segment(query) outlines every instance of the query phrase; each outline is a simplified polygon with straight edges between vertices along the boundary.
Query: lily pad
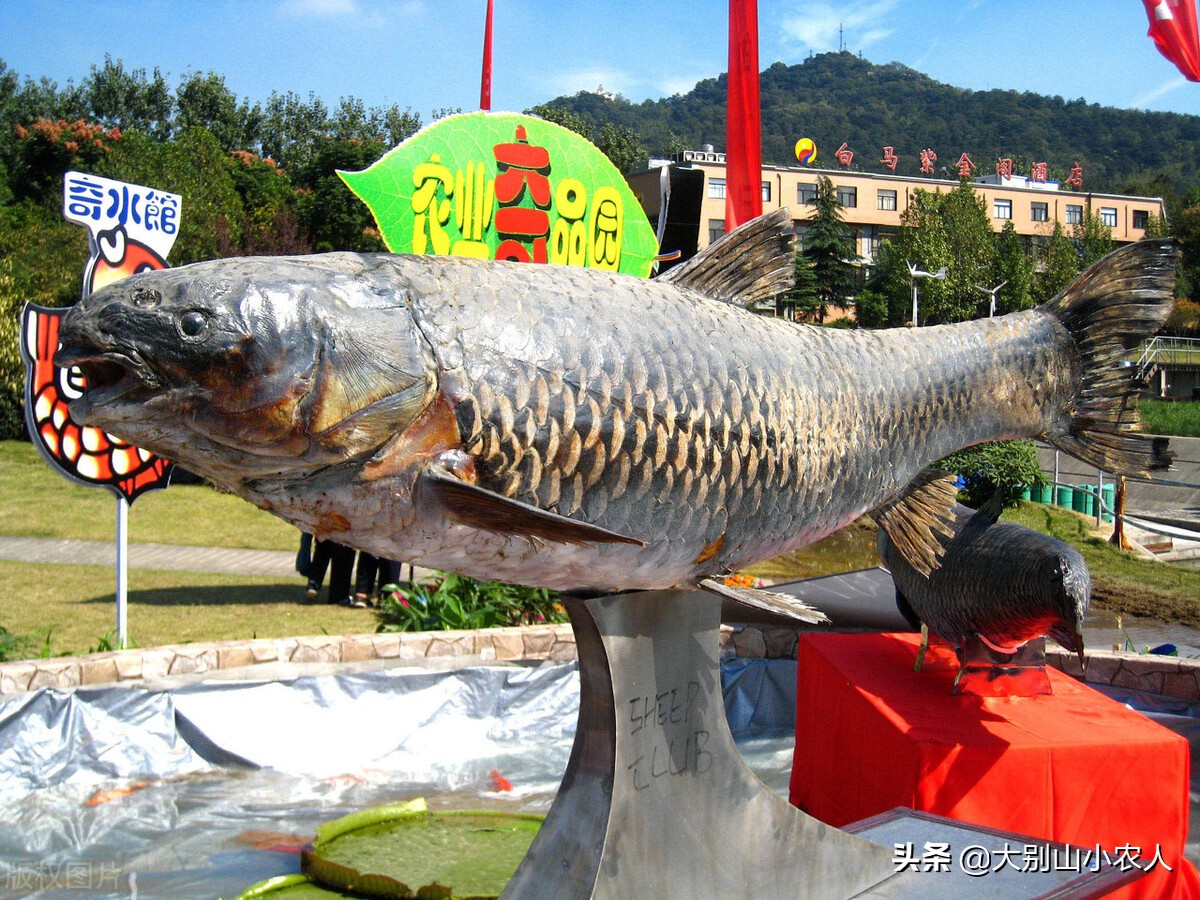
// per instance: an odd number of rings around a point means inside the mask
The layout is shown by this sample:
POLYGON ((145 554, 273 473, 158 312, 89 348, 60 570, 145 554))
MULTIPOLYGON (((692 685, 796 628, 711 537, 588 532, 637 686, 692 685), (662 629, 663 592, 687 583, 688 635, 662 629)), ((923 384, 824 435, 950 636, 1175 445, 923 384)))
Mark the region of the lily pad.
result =
POLYGON ((274 877, 248 888, 236 900, 328 900, 347 897, 340 891, 330 890, 314 883, 306 876, 294 874, 274 877))
POLYGON ((367 810, 336 820, 319 829, 313 848, 302 853, 302 869, 310 878, 329 888, 382 898, 495 898, 500 894, 526 853, 545 817, 540 815, 481 811, 426 812, 423 803, 367 810))

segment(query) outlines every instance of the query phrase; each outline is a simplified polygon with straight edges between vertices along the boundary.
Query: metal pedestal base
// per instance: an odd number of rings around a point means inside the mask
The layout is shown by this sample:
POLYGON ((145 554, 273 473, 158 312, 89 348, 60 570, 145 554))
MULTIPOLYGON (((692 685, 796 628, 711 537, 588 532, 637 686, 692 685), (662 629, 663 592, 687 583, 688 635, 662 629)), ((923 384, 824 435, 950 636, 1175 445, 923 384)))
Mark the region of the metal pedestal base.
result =
POLYGON ((762 784, 743 762, 729 732, 722 700, 718 656, 720 599, 700 592, 655 591, 566 602, 579 648, 582 701, 573 751, 558 794, 541 831, 503 894, 503 898, 756 897, 850 897, 893 875, 892 850, 834 829, 800 812, 762 784))

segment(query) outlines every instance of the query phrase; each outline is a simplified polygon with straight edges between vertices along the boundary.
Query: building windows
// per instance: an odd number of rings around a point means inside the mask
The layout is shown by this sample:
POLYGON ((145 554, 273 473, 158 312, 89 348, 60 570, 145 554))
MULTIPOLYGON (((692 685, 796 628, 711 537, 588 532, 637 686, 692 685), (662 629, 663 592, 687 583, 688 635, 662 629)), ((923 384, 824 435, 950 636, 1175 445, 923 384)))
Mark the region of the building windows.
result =
POLYGON ((1082 205, 1067 204, 1066 207, 1066 224, 1082 224, 1083 220, 1083 209, 1082 205))
POLYGON ((1031 202, 1031 220, 1037 222, 1043 222, 1048 221, 1048 203, 1044 202, 1031 202))
POLYGON ((771 199, 771 184, 767 181, 762 181, 762 201, 767 204, 771 199))
POLYGON ((1132 211, 1132 227, 1136 229, 1146 229, 1149 224, 1149 211, 1145 210, 1135 210, 1132 211))
POLYGON ((1117 216, 1117 212, 1116 208, 1101 207, 1100 212, 1100 217, 1102 224, 1111 227, 1116 227, 1118 223, 1117 216))
POLYGON ((798 186, 797 200, 799 204, 815 204, 817 188, 816 184, 799 183, 798 186))
POLYGON ((838 204, 843 207, 854 208, 857 206, 857 191, 856 187, 850 186, 838 186, 836 189, 838 204))
POLYGON ((1012 219, 1012 204, 1011 200, 1005 199, 995 199, 993 202, 993 218, 1002 219, 1012 219))
POLYGON ((894 211, 897 209, 897 190, 878 189, 877 192, 877 210, 894 211))
POLYGON ((708 197, 715 199, 724 199, 726 196, 726 180, 723 178, 709 178, 708 185, 708 197))
POLYGON ((725 219, 708 219, 708 237, 710 245, 720 239, 725 233, 725 219))

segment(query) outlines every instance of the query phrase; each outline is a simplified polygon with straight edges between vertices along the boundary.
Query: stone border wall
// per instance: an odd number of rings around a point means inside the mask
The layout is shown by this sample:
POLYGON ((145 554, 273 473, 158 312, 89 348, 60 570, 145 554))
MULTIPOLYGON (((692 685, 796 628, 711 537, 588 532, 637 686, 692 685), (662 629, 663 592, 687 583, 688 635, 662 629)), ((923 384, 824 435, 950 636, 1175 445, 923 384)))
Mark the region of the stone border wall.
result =
POLYGON ((567 660, 576 659, 575 639, 569 624, 469 631, 381 633, 340 636, 323 636, 195 643, 0 664, 0 696, 48 687, 63 689, 118 684, 130 684, 172 676, 248 667, 271 663, 344 663, 389 659, 407 662, 425 659, 465 658, 478 661, 567 660))
MULTIPOLYGON (((262 664, 348 663, 390 659, 408 663, 424 659, 478 661, 568 661, 576 658, 575 638, 569 624, 465 631, 382 633, 194 643, 46 659, 0 663, 0 696, 45 688, 69 689, 117 684, 134 685, 171 676, 250 668, 262 664)), ((1131 688, 1188 701, 1200 701, 1200 660, 1104 651, 1089 651, 1085 678, 1076 656, 1054 647, 1047 647, 1047 662, 1075 678, 1091 683, 1131 688)), ((790 628, 750 625, 722 625, 720 631, 720 657, 795 659, 799 632, 790 628)))

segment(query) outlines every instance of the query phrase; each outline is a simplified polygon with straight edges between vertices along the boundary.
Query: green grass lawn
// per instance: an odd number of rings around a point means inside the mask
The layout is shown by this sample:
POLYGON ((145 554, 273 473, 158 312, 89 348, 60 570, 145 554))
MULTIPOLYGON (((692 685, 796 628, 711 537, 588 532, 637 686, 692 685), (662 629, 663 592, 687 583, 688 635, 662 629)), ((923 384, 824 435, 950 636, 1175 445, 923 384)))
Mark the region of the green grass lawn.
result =
POLYGON ((1173 435, 1189 437, 1200 437, 1200 402, 1188 401, 1170 402, 1143 398, 1139 402, 1139 410, 1149 432, 1160 435, 1173 435))
MULTIPOLYGON (((115 540, 115 498, 107 489, 81 486, 67 480, 45 463, 31 443, 0 440, 0 535, 106 541, 115 540)), ((206 485, 173 485, 166 490, 144 494, 136 500, 129 510, 129 538, 131 542, 226 547, 269 550, 296 550, 299 539, 299 530, 233 495, 221 493, 206 485)))
MULTIPOLYGON (((214 640, 374 632, 377 623, 373 611, 322 604, 301 605, 303 583, 298 579, 130 569, 128 596, 128 631, 131 642, 140 647, 214 640)), ((31 641, 16 659, 38 655, 49 633, 50 655, 85 653, 98 647, 102 639, 115 631, 114 570, 110 567, 83 565, 53 565, 0 561, 0 626, 31 641)))
MULTIPOLYGON (((240 576, 131 569, 129 577, 129 633, 138 646, 225 639, 371 632, 378 624, 372 611, 301 603, 302 579, 240 576)), ((115 629, 114 572, 110 567, 0 562, 0 626, 31 641, 25 655, 36 655, 48 633, 52 655, 87 652, 115 629)), ((1093 573, 1096 603, 1118 611, 1200 626, 1200 573, 1141 559, 1120 552, 1092 534, 1088 519, 1056 508, 1026 503, 1005 517, 1069 541, 1081 549, 1093 573)), ((113 541, 114 500, 106 491, 75 486, 48 468, 29 443, 0 442, 0 534, 113 541)), ((241 500, 204 486, 178 485, 136 500, 130 514, 132 541, 293 551, 298 541, 296 529, 241 500)), ((761 574, 777 579, 806 577, 874 565, 874 526, 857 522, 825 547, 816 546, 765 564, 761 574)))
MULTIPOLYGON (((128 625, 131 640, 139 646, 239 638, 372 632, 377 624, 372 611, 321 605, 301 605, 302 579, 130 569, 128 625)), ((32 564, 0 561, 0 627, 30 640, 21 656, 37 655, 49 630, 51 655, 86 652, 115 630, 115 571, 107 566, 32 564)), ((0 535, 105 541, 115 541, 115 499, 107 490, 76 485, 52 470, 28 442, 0 441, 0 535)), ((299 530, 242 500, 204 485, 173 485, 165 491, 144 494, 129 510, 130 542, 294 551, 298 547, 299 530)))
POLYGON ((1094 603, 1115 611, 1200 627, 1200 571, 1140 558, 1130 553, 1121 551, 1106 541, 1113 527, 1107 525, 1098 535, 1093 533, 1095 520, 1048 505, 1023 502, 1019 508, 1005 512, 1003 519, 1017 522, 1070 543, 1080 550, 1091 572, 1094 603))

